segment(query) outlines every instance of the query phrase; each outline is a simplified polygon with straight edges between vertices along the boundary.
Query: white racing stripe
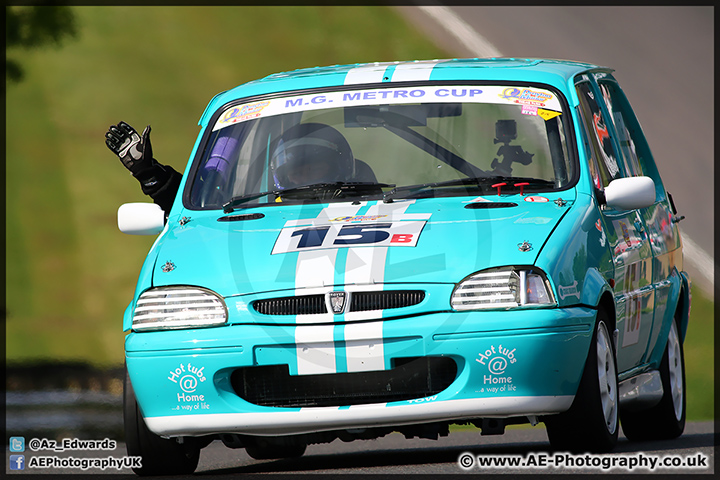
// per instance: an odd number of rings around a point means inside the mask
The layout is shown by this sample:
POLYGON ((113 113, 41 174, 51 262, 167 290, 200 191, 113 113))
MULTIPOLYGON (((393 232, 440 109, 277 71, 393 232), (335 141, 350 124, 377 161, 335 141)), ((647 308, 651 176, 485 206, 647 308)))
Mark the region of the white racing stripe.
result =
POLYGON ((295 336, 298 367, 298 374, 302 375, 332 373, 336 373, 336 358, 333 335, 333 324, 328 325, 300 325, 295 328, 295 336))
MULTIPOLYGON (((338 253, 338 249, 326 249, 324 250, 312 250, 298 253, 298 259, 296 269, 296 288, 320 287, 334 284, 336 259, 338 253)), ((330 220, 335 218, 355 215, 364 204, 356 205, 341 203, 339 204, 331 204, 320 212, 316 218, 310 219, 302 219, 292 222, 287 222, 286 226, 292 223, 301 225, 310 223, 314 225, 333 224, 330 220)))
MULTIPOLYGON (((383 333, 383 321, 372 322, 348 323, 344 328, 344 337, 346 344, 347 372, 385 370, 385 363, 383 333)), ((386 259, 389 247, 353 247, 348 250, 344 284, 349 285, 354 284, 362 287, 363 291, 373 290, 381 291, 383 287, 386 259)), ((383 220, 394 221, 401 220, 423 220, 429 218, 430 214, 405 214, 406 210, 415 200, 386 203, 380 201, 370 206, 364 215, 371 216, 379 216, 383 220)), ((346 312, 345 319, 351 322, 364 319, 382 318, 382 311, 346 312)))
MULTIPOLYGON (((336 372, 336 354, 334 344, 334 325, 332 321, 332 313, 323 315, 296 315, 297 324, 317 321, 320 316, 323 321, 330 322, 323 325, 298 325, 295 329, 296 354, 298 365, 298 374, 303 375, 336 372)), ((329 286, 334 284, 336 262, 338 253, 338 249, 326 249, 298 253, 298 259, 296 267, 296 292, 304 294, 303 288, 329 286)), ((321 224, 330 223, 329 220, 338 217, 355 215, 363 205, 353 205, 344 203, 330 205, 322 210, 316 218, 311 220, 313 224, 321 224)))
POLYGON ((344 83, 346 85, 373 83, 379 83, 389 78, 392 82, 409 81, 421 81, 429 79, 433 69, 440 60, 429 60, 427 61, 399 62, 385 63, 377 63, 353 68, 348 71, 344 83))
POLYGON ((351 372, 372 371, 385 370, 383 334, 383 321, 371 322, 349 323, 344 327, 344 336, 346 344, 347 372, 351 372))
POLYGON ((298 253, 298 261, 296 269, 296 280, 295 285, 297 289, 308 287, 319 287, 333 284, 334 280, 335 264, 338 250, 327 249, 325 250, 314 250, 298 253))
POLYGON ((381 284, 384 280, 384 273, 385 261, 388 247, 352 247, 348 249, 346 264, 345 284, 381 284))
POLYGON ((419 61, 399 64, 395 69, 392 75, 391 81, 395 82, 402 81, 416 81, 429 80, 432 70, 439 61, 440 60, 433 60, 431 61, 419 61))
MULTIPOLYGON (((350 285, 377 285, 383 283, 387 251, 388 247, 352 247, 348 249, 344 284, 350 285)), ((387 203, 380 201, 369 207, 366 216, 378 216, 381 221, 422 220, 429 218, 430 214, 405 214, 406 210, 415 200, 387 203)))
MULTIPOLYGON (((476 57, 501 57, 502 53, 487 39, 476 31, 449 8, 444 6, 420 6, 419 8, 440 25, 447 33, 455 38, 476 57)), ((713 256, 698 246, 686 233, 681 231, 684 246, 683 250, 684 258, 704 279, 709 285, 709 292, 714 291, 714 274, 715 262, 713 256)))
POLYGON ((383 80, 385 72, 390 65, 387 63, 375 63, 377 64, 366 65, 354 68, 348 71, 344 82, 346 85, 370 83, 379 83, 383 80))
POLYGON ((382 221, 403 220, 425 220, 430 218, 431 214, 422 213, 414 214, 406 214, 405 212, 409 206, 415 202, 415 200, 396 200, 391 203, 384 203, 380 201, 368 208, 366 215, 370 216, 379 215, 385 215, 388 217, 382 217, 382 221))
MULTIPOLYGON (((301 375, 337 372, 337 353, 334 347, 335 322, 333 313, 314 315, 296 315, 295 337, 298 371, 301 375)), ((385 370, 382 322, 352 323, 361 320, 381 319, 382 311, 345 312, 343 319, 348 322, 343 328, 348 372, 385 370)), ((346 291, 379 291, 383 289, 384 276, 388 247, 363 246, 344 249, 346 253, 344 277, 337 281, 346 286, 346 291)), ((339 249, 323 249, 298 253, 296 268, 296 294, 324 293, 331 290, 336 281, 339 249)), ((404 213, 415 200, 386 203, 378 201, 367 208, 364 217, 378 216, 378 221, 427 220, 431 214, 410 214, 404 213)), ((323 209, 316 218, 296 220, 295 225, 318 224, 339 224, 330 220, 356 215, 367 203, 359 205, 333 204, 323 209)), ((378 223, 369 220, 367 224, 378 223)))

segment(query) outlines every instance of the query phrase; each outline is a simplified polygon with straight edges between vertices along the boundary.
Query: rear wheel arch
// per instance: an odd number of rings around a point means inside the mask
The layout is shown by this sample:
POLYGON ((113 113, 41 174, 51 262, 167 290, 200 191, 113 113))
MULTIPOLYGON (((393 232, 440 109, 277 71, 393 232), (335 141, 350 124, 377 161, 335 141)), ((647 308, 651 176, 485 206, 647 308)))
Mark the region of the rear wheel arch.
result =
POLYGON ((681 286, 674 318, 677 323, 678 333, 680 337, 680 341, 684 343, 689 321, 689 317, 691 305, 691 283, 689 278, 685 272, 680 272, 681 282, 681 286))
MULTIPOLYGON (((615 340, 613 333, 617 326, 616 310, 613 295, 609 291, 605 291, 601 296, 598 302, 597 306, 598 310, 602 309, 606 314, 606 320, 608 324, 609 333, 613 336, 613 340, 615 340)), ((616 349, 617 349, 617 345, 614 345, 616 349)))

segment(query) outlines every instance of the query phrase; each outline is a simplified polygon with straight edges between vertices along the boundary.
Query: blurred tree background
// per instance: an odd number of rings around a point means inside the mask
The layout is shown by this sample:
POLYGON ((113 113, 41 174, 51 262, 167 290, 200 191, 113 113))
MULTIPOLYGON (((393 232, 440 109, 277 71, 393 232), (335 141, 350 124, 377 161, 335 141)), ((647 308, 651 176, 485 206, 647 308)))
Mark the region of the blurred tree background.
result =
MULTIPOLYGON (((6 49, 29 49, 49 45, 59 46, 67 37, 75 37, 77 32, 75 26, 75 18, 71 9, 66 6, 34 6, 5 6, 6 22, 6 49)), ((6 80, 10 82, 17 82, 23 79, 23 70, 18 60, 6 56, 6 80)))

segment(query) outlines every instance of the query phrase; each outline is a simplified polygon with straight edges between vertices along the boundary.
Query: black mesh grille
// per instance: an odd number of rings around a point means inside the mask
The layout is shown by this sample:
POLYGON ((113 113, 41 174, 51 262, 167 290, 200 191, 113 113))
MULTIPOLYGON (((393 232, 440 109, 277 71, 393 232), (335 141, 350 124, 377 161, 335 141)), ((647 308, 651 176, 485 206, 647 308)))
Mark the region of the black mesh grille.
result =
MULTIPOLYGON (((266 315, 303 315, 328 313, 324 295, 311 295, 307 296, 297 296, 258 300, 254 301, 252 305, 257 312, 266 315)), ((425 296, 424 291, 382 291, 378 292, 355 292, 351 294, 351 301, 348 311, 360 311, 379 310, 399 308, 415 305, 421 302, 425 296)))
POLYGON ((382 371, 290 376, 287 365, 248 367, 235 370, 231 376, 231 382, 236 394, 252 404, 279 407, 308 407, 341 406, 376 403, 381 403, 427 397, 441 392, 453 382, 457 373, 457 367, 454 361, 447 357, 416 357, 418 358, 397 359, 395 369, 382 371))
POLYGON ((423 291, 382 291, 380 292, 361 292, 353 293, 351 299, 350 311, 361 311, 391 309, 415 305, 419 303, 423 300, 425 295, 423 291))
POLYGON ((320 314, 327 313, 324 295, 310 295, 308 296, 299 296, 260 300, 253 302, 254 307, 259 313, 267 315, 299 315, 320 314))

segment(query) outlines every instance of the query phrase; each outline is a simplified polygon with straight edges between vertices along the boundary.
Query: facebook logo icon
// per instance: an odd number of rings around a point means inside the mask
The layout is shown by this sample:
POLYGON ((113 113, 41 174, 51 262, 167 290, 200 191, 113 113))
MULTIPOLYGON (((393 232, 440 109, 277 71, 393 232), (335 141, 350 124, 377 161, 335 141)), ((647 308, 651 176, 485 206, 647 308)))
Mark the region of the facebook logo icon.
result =
POLYGON ((10 470, 24 470, 25 466, 25 459, 24 455, 10 455, 10 466, 9 464, 10 470))

